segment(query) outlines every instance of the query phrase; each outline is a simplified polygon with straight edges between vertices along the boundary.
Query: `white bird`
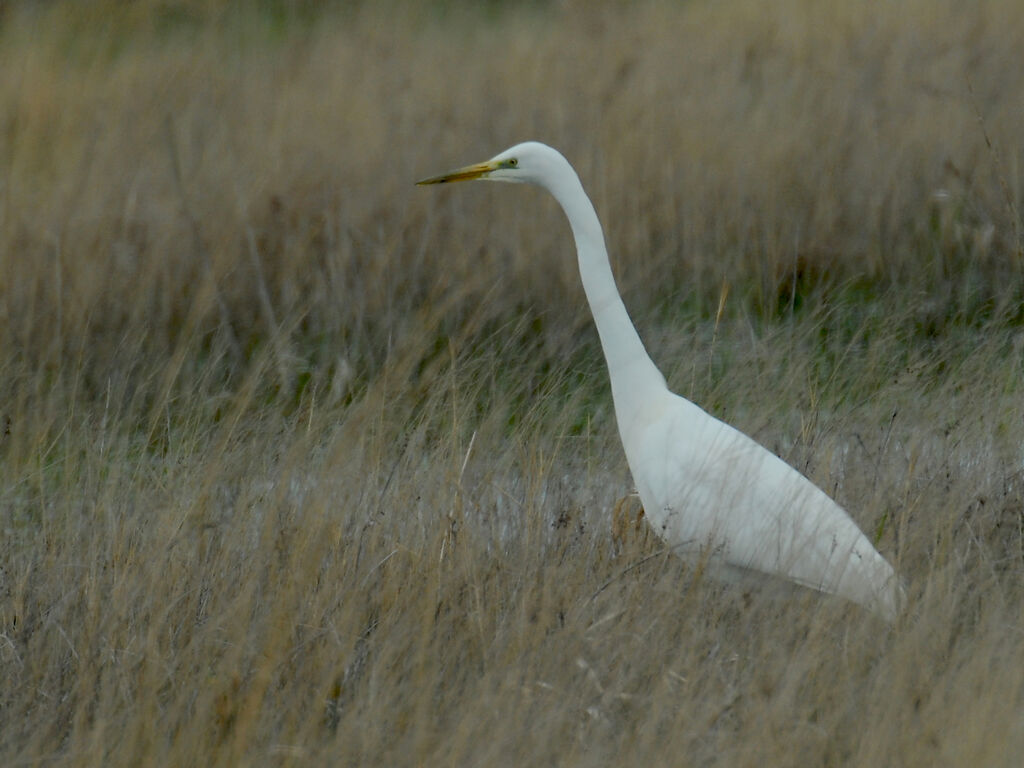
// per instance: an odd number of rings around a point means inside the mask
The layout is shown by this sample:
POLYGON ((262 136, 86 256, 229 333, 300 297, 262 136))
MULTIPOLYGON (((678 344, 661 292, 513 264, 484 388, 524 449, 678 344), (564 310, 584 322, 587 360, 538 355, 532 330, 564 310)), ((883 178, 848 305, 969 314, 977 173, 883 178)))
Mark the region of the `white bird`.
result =
POLYGON ((512 147, 489 160, 417 182, 435 184, 478 179, 536 184, 551 193, 565 211, 576 243, 580 275, 606 358, 620 438, 649 523, 669 546, 684 556, 707 556, 707 563, 726 577, 750 571, 761 572, 854 601, 892 622, 900 612, 904 594, 893 569, 840 506, 800 473, 752 439, 669 390, 666 381, 649 356, 627 312, 614 281, 598 216, 573 167, 557 150, 538 142, 526 142, 512 147))

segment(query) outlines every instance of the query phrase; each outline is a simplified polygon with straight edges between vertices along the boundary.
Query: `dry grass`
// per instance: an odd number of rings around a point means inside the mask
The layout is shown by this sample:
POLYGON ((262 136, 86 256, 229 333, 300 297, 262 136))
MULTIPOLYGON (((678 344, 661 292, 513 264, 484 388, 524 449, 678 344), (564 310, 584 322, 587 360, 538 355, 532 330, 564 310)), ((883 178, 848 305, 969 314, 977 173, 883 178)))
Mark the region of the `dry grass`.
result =
POLYGON ((317 13, 301 2, 242 14, 214 2, 137 3, 111 17, 109 4, 7 7, 0 18, 0 764, 9 765, 267 764, 422 765, 1016 765, 1024 748, 1024 324, 1021 221, 1024 20, 1015 2, 741 2, 592 7, 578 2, 472 13, 450 3, 317 13), (577 166, 604 220, 626 304, 674 387, 794 462, 846 506, 907 580, 911 605, 891 631, 854 607, 803 591, 741 590, 707 582, 642 535, 613 550, 610 510, 630 488, 600 355, 559 211, 537 191, 486 186, 419 190, 411 182, 531 137, 557 145, 577 166))

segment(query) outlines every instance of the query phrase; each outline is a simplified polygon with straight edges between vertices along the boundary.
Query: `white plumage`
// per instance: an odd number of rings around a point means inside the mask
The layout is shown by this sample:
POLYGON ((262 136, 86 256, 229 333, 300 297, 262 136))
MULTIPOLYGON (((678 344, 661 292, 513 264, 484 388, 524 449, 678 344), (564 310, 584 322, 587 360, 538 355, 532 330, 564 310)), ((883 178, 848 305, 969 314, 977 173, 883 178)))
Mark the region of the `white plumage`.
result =
POLYGON ((606 358, 620 437, 649 523, 665 542, 683 555, 706 553, 712 566, 769 574, 855 601, 891 621, 900 611, 903 595, 895 573, 842 508, 797 471, 751 439, 671 391, 647 353, 625 309, 613 277, 599 220, 573 168, 558 151, 534 141, 514 146, 488 161, 418 182, 430 184, 479 179, 537 184, 550 192, 561 205, 569 221, 577 246, 580 274, 606 358))

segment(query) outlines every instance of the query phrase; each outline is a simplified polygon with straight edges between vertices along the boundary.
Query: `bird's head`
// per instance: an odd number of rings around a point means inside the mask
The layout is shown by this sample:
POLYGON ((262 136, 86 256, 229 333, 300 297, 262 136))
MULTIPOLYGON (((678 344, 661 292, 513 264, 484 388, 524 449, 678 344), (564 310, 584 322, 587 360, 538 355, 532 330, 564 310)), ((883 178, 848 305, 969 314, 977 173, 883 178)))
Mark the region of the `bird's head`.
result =
POLYGON ((419 185, 437 184, 478 179, 519 183, 531 183, 546 187, 557 167, 568 167, 568 163, 560 153, 550 147, 537 142, 526 142, 514 146, 500 153, 487 161, 452 170, 444 174, 419 181, 419 185))

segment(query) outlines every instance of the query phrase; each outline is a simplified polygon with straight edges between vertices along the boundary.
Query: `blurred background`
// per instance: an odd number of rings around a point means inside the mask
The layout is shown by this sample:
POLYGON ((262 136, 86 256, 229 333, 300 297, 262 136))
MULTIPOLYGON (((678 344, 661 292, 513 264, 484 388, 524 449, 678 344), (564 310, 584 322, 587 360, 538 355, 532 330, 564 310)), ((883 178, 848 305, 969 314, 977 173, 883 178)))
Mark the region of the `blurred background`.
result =
POLYGON ((851 9, 840 3, 469 3, 143 2, 6 4, 2 15, 2 226, 0 232, 4 366, 66 370, 69 360, 88 391, 104 386, 147 358, 215 356, 219 378, 236 378, 257 351, 276 344, 275 396, 298 397, 311 383, 338 396, 366 383, 415 329, 435 333, 432 346, 531 314, 554 358, 581 344, 597 354, 564 223, 552 203, 531 192, 474 188, 436 193, 411 186, 421 176, 490 156, 519 140, 538 139, 558 147, 576 166, 606 226, 610 252, 628 305, 655 348, 681 326, 717 317, 724 282, 730 289, 723 312, 770 324, 825 302, 857 303, 857 315, 879 311, 918 342, 994 320, 1016 327, 1021 321, 1020 127, 1024 108, 1019 50, 1024 29, 1010 3, 878 2, 851 9))

